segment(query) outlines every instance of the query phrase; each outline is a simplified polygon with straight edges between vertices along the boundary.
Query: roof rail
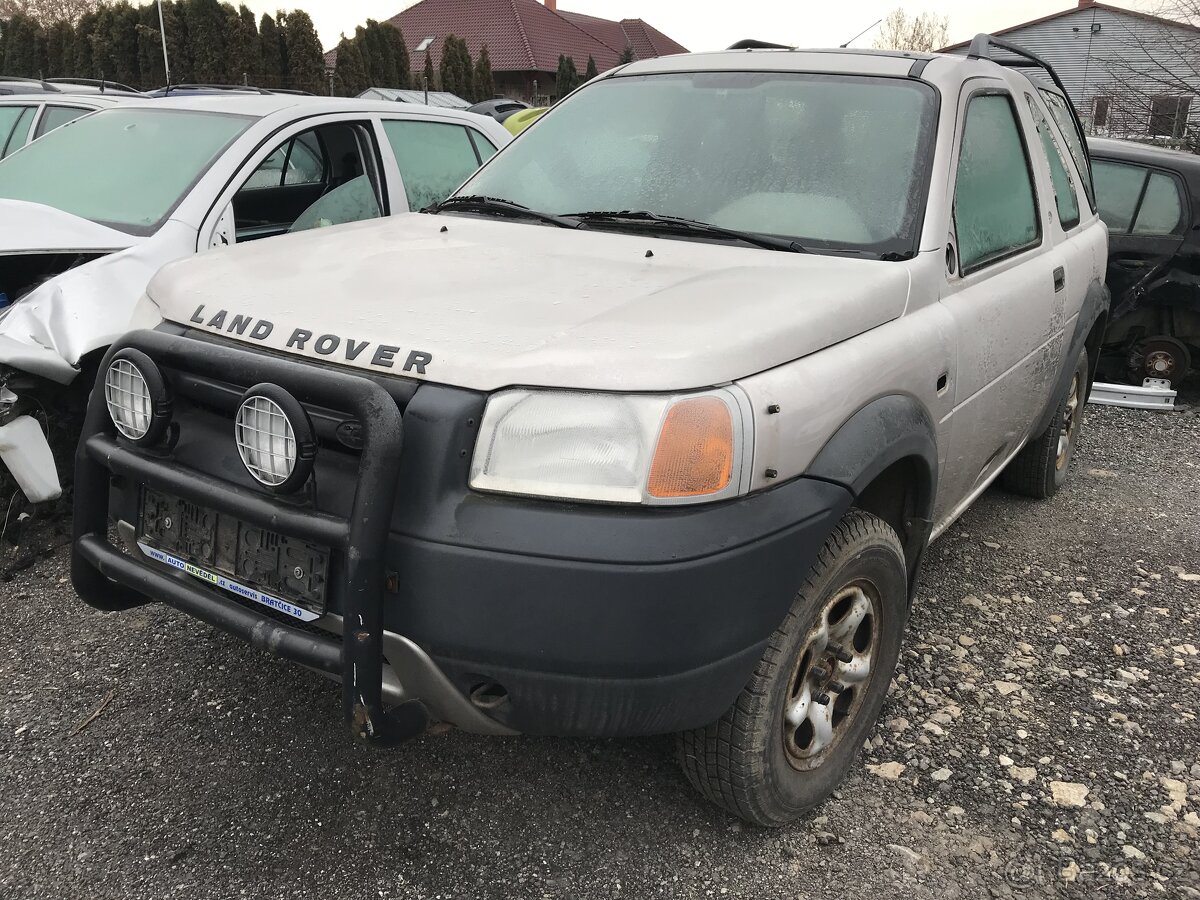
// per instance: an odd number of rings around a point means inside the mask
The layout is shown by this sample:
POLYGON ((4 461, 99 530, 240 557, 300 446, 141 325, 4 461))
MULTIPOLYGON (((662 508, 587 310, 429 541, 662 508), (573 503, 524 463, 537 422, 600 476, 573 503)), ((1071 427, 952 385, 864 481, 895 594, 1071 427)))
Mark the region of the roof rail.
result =
POLYGON ((792 50, 796 49, 794 46, 768 42, 754 39, 745 39, 735 42, 726 49, 731 50, 779 49, 787 50, 792 50))
POLYGON ((50 84, 63 85, 76 85, 97 87, 103 92, 109 89, 120 92, 141 93, 135 88, 112 80, 68 77, 56 77, 45 80, 50 84))
POLYGON ((10 82, 36 84, 43 90, 49 92, 61 92, 59 88, 47 81, 42 79, 20 76, 10 76, 0 74, 0 82, 10 82))
POLYGON ((1059 75, 1049 62, 1022 47, 986 33, 980 33, 973 39, 967 52, 967 58, 986 60, 1005 67, 1014 68, 1039 68, 1045 71, 1066 101, 1086 152, 1086 133, 1073 102, 1059 75), (993 48, 1005 51, 1018 59, 996 59, 992 54, 993 48))
POLYGON ((972 41, 967 53, 968 58, 988 60, 1002 66, 1018 68, 1030 67, 1043 69, 1063 94, 1067 95, 1066 89, 1056 71, 1050 63, 1033 53, 1017 45, 985 33, 980 33, 972 41), (1019 58, 1019 60, 996 59, 991 52, 993 48, 1003 50, 1019 58))
POLYGON ((223 91, 251 93, 265 95, 270 95, 274 93, 270 90, 254 86, 245 85, 229 84, 184 83, 167 85, 163 90, 168 94, 174 91, 181 90, 185 91, 190 90, 223 91))

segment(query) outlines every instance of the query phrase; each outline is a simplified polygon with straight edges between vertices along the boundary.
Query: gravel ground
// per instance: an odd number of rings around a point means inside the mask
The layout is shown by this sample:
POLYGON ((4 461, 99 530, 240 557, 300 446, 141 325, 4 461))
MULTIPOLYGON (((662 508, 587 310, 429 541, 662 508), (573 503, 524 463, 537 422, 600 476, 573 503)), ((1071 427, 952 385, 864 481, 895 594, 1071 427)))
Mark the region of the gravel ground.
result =
POLYGON ((814 817, 781 832, 746 827, 694 797, 673 762, 670 739, 607 741, 480 738, 454 732, 431 734, 392 753, 364 752, 342 734, 336 686, 163 608, 107 616, 85 608, 70 592, 64 549, 21 573, 0 594, 0 895, 17 898, 312 897, 332 898, 677 897, 836 898, 856 894, 929 898, 1019 896, 1200 898, 1200 414, 1165 415, 1090 407, 1072 484, 1052 502, 1038 504, 991 491, 933 548, 890 699, 859 769, 814 817))

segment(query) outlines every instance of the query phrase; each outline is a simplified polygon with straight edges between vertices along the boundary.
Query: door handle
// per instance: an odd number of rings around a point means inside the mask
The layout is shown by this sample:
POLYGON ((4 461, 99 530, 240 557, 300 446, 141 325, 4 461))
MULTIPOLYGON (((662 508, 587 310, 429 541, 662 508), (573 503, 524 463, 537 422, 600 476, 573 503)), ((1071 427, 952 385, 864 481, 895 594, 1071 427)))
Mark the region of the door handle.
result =
POLYGON ((1054 289, 1056 293, 1062 291, 1065 287, 1065 268, 1060 266, 1055 269, 1053 273, 1054 289))

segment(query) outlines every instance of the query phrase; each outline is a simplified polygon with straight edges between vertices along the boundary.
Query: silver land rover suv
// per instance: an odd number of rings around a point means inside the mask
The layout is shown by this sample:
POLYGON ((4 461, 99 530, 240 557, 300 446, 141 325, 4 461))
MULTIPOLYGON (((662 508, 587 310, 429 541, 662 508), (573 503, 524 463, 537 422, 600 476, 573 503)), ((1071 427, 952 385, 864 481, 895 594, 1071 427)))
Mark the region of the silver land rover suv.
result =
POLYGON ((150 284, 145 302, 164 322, 116 341, 100 369, 78 455, 73 582, 85 602, 108 611, 160 601, 342 682, 345 719, 362 742, 387 745, 421 732, 432 718, 488 734, 632 735, 675 732, 686 777, 709 799, 753 823, 789 823, 832 791, 851 764, 885 701, 926 547, 992 482, 1045 499, 1065 481, 1107 313, 1105 228, 1096 215, 1085 138, 1055 73, 1021 49, 981 35, 966 56, 743 48, 636 62, 591 80, 490 161, 451 198, 421 213, 303 233, 171 264, 150 284))

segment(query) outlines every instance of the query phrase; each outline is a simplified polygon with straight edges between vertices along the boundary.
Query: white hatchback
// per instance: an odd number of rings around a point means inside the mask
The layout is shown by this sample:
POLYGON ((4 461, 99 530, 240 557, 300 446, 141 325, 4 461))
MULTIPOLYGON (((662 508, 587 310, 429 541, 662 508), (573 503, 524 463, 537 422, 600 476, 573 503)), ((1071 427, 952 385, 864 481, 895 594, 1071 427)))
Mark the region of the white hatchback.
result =
POLYGON ((60 492, 59 465, 74 448, 75 416, 93 379, 90 371, 77 390, 65 392, 115 338, 143 322, 134 310, 149 280, 162 265, 201 251, 297 231, 418 210, 443 199, 512 138, 494 119, 458 111, 378 101, 286 95, 258 95, 129 100, 67 124, 0 162, 0 457, 31 503, 55 498, 60 492))

